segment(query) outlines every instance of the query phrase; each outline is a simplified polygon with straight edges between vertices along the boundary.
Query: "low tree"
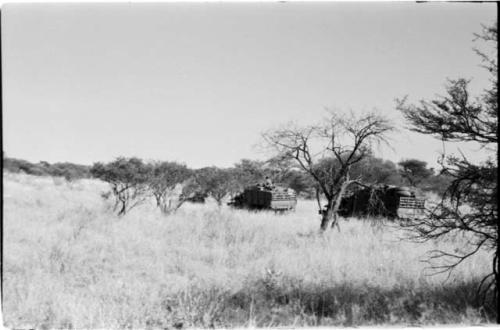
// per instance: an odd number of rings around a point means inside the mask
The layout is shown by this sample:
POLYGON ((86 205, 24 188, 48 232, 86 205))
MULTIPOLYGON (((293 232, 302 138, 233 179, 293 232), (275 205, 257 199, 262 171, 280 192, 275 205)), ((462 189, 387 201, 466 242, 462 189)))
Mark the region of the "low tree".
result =
POLYGON ((399 162, 398 164, 400 167, 399 172, 404 179, 406 179, 409 184, 413 187, 417 187, 417 185, 434 174, 434 171, 428 168, 427 167, 427 162, 415 159, 407 159, 399 162))
POLYGON ((485 249, 492 252, 492 272, 482 280, 479 290, 485 299, 492 292, 494 297, 491 309, 497 316, 497 322, 500 323, 500 314, 495 311, 499 304, 498 285, 500 280, 499 267, 499 248, 498 244, 499 234, 497 175, 498 121, 497 38, 497 24, 484 28, 483 33, 477 36, 479 40, 493 44, 491 54, 476 50, 483 61, 483 65, 491 74, 491 85, 478 97, 472 97, 468 87, 468 81, 464 79, 449 80, 446 89, 446 95, 430 101, 424 100, 417 105, 409 104, 405 99, 398 101, 398 107, 410 124, 413 131, 428 134, 447 142, 478 142, 485 153, 491 156, 484 161, 475 161, 465 156, 443 155, 441 163, 443 173, 450 177, 451 181, 440 203, 434 207, 425 219, 416 219, 407 225, 411 230, 411 237, 418 241, 425 241, 459 233, 467 237, 465 250, 459 251, 451 251, 437 250, 431 251, 430 260, 439 260, 443 262, 434 265, 435 271, 446 272, 451 271, 465 260, 479 251, 485 249))
POLYGON ((231 192, 234 187, 234 182, 232 177, 233 171, 226 169, 222 169, 215 167, 206 167, 201 169, 196 172, 196 180, 202 192, 213 198, 220 207, 223 201, 231 192))
POLYGON ((170 214, 178 210, 195 191, 192 178, 192 172, 186 165, 173 162, 154 162, 149 164, 150 170, 148 180, 147 180, 149 189, 154 197, 158 208, 165 214, 170 214))
POLYGON ((286 181, 286 177, 297 168, 297 166, 292 159, 280 157, 281 156, 275 156, 265 161, 262 165, 263 174, 268 177, 274 182, 284 183, 286 181))
POLYGON ((254 185, 259 182, 263 180, 265 176, 265 172, 263 168, 263 162, 252 160, 246 159, 242 159, 231 168, 229 169, 230 175, 229 194, 233 197, 238 193, 244 190, 246 187, 254 185))
POLYGON ((147 197, 147 191, 148 189, 147 182, 149 175, 149 168, 140 158, 127 158, 121 157, 107 164, 99 163, 95 163, 90 170, 91 175, 95 178, 97 178, 109 183, 113 194, 115 198, 114 211, 118 210, 118 215, 123 215, 144 201, 147 197))
MULTIPOLYGON (((51 176, 63 176, 67 181, 71 181, 75 179, 88 178, 90 175, 90 169, 88 166, 75 164, 67 162, 62 163, 56 163, 52 165, 48 164, 48 170, 51 176)), ((39 165, 42 165, 41 161, 39 165)))
POLYGON ((307 196, 312 196, 310 192, 314 190, 314 183, 311 179, 299 166, 294 160, 288 157, 274 156, 263 163, 263 175, 268 177, 275 183, 281 186, 291 188, 298 194, 304 194, 307 196))
POLYGON ((365 184, 372 185, 378 184, 397 185, 402 185, 403 179, 397 169, 396 165, 392 161, 386 160, 370 155, 352 167, 352 177, 359 177, 365 184))
POLYGON ((337 214, 342 197, 348 186, 359 181, 350 177, 351 167, 364 159, 370 154, 373 143, 385 141, 386 134, 394 129, 389 120, 375 113, 370 113, 357 116, 353 113, 347 114, 330 112, 328 117, 319 124, 303 127, 295 126, 291 124, 284 128, 266 132, 263 136, 268 145, 278 152, 279 157, 294 159, 300 167, 304 171, 314 180, 317 186, 318 204, 320 192, 326 199, 327 203, 322 213, 322 218, 320 227, 322 231, 337 224, 337 214))
POLYGON ((283 184, 288 187, 292 189, 299 195, 301 195, 306 198, 314 198, 315 188, 315 183, 314 179, 302 170, 292 170, 286 174, 283 178, 283 184))

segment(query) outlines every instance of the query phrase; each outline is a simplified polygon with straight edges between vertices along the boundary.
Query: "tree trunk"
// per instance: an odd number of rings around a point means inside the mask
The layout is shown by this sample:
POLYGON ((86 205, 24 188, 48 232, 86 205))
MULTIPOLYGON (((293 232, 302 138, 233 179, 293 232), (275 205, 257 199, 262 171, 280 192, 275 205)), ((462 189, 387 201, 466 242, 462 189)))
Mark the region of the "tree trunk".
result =
POLYGON ((158 207, 162 208, 161 207, 161 199, 162 199, 160 194, 156 194, 154 195, 156 200, 157 206, 158 207))
POLYGON ((121 205, 122 203, 121 209, 118 214, 120 216, 125 214, 126 212, 126 201, 122 200, 121 201, 121 205))
POLYGON ((332 229, 336 224, 338 227, 338 211, 340 207, 340 205, 346 189, 351 182, 347 179, 341 186, 341 187, 336 196, 335 195, 334 204, 332 210, 333 214, 333 218, 332 225, 331 223, 332 229))
POLYGON ((315 195, 319 210, 321 211, 322 210, 320 194, 319 188, 316 187, 315 190, 315 195))
POLYGON ((496 222, 497 220, 497 234, 496 251, 494 259, 494 266, 493 268, 495 280, 494 297, 497 308, 496 321, 497 324, 500 324, 500 313, 498 310, 498 306, 500 306, 500 292, 499 288, 500 282, 500 247, 498 243, 499 243, 500 235, 500 221, 497 217, 496 222))
POLYGON ((336 225, 338 230, 340 233, 340 227, 338 223, 338 216, 337 211, 332 210, 332 215, 333 219, 331 223, 331 228, 334 228, 336 225))
POLYGON ((330 226, 331 223, 333 219, 333 200, 331 200, 330 202, 329 200, 325 210, 322 210, 322 219, 320 228, 322 231, 326 231, 330 226))
MULTIPOLYGON (((500 300, 499 287, 498 287, 500 283, 500 276, 498 272, 498 270, 495 275, 495 286, 494 297, 497 308, 500 306, 500 300)), ((500 313, 497 309, 496 322, 498 324, 500 324, 500 313)), ((497 269, 498 267, 498 258, 497 260, 497 269)))

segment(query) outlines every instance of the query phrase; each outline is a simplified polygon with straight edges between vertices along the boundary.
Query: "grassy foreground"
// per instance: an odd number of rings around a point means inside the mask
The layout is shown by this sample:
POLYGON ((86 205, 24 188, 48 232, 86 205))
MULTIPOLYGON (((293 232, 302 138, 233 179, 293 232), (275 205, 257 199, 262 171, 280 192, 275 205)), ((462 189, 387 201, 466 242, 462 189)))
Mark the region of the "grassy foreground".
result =
POLYGON ((4 174, 4 195, 3 316, 6 326, 20 328, 152 328, 182 327, 291 326, 341 325, 477 323, 493 321, 494 316, 478 306, 475 296, 476 286, 482 275, 489 271, 490 256, 483 252, 462 265, 445 281, 446 275, 426 276, 425 264, 420 261, 428 250, 435 248, 460 249, 461 238, 423 244, 401 241, 402 234, 398 229, 371 221, 342 220, 340 232, 335 230, 323 235, 318 234, 319 221, 314 202, 299 201, 297 212, 283 215, 266 212, 256 213, 207 205, 185 205, 174 216, 164 217, 153 206, 145 205, 120 218, 113 215, 109 204, 99 196, 109 188, 100 181, 84 180, 68 183, 63 179, 4 174))

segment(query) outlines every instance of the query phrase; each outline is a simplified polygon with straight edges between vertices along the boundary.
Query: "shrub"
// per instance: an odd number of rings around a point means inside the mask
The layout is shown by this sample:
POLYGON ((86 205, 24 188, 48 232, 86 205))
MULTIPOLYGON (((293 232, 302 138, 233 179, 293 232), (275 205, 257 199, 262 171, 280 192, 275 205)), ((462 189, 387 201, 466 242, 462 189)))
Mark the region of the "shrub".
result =
POLYGON ((147 196, 148 180, 150 173, 150 168, 141 160, 137 158, 126 158, 120 157, 114 161, 106 164, 100 163, 95 163, 89 172, 95 177, 109 183, 111 187, 115 199, 114 212, 119 208, 118 215, 124 215, 130 210, 144 201, 147 196))

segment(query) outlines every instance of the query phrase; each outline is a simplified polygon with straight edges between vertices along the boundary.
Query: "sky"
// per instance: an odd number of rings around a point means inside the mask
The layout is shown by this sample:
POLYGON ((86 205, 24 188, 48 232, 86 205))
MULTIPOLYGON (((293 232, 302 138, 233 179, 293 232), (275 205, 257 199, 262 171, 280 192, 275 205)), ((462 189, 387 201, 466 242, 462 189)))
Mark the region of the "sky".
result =
MULTIPOLYGON (((395 108, 395 99, 408 95, 410 101, 432 98, 444 93, 446 78, 472 78, 471 87, 476 94, 488 85, 488 74, 471 48, 482 45, 473 42, 473 33, 481 31, 481 24, 492 24, 496 19, 496 5, 492 3, 281 3, 43 4, 7 4, 2 7, 3 148, 7 156, 29 160, 55 162, 66 161, 89 165, 98 161, 110 161, 119 156, 182 162, 191 167, 215 166, 228 167, 243 158, 264 159, 271 155, 260 148, 263 132, 291 121, 304 124, 315 123, 325 115, 325 110, 363 112, 375 109, 393 120, 399 130, 391 136, 391 145, 376 149, 375 155, 395 162, 408 158, 422 159, 435 166, 443 144, 431 137, 409 132, 401 115, 395 108)), ((481 154, 476 147, 459 146, 464 150, 481 154)), ((446 151, 453 152, 457 146, 449 145, 446 151)))

